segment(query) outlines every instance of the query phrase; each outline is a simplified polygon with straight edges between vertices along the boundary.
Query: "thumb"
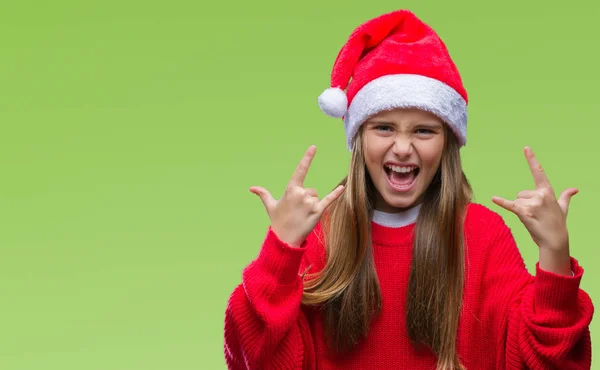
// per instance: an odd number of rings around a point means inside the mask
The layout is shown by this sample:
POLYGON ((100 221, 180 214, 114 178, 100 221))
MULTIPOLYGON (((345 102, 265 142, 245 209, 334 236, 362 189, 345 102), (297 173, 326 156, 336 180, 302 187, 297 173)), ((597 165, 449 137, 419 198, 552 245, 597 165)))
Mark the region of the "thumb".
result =
POLYGON ((565 215, 566 216, 568 212, 568 208, 572 197, 579 192, 579 190, 575 188, 570 188, 565 190, 561 193, 559 197, 558 202, 562 210, 565 215))
POLYGON ((269 216, 271 216, 272 211, 276 205, 276 201, 267 189, 257 186, 252 186, 249 190, 253 193, 259 196, 269 216))

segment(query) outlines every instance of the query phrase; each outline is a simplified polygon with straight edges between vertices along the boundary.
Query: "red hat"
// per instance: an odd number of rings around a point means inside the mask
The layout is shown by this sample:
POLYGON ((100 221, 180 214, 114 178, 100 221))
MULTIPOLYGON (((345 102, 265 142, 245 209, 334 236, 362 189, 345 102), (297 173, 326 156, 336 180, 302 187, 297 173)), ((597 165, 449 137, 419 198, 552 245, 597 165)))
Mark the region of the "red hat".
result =
POLYGON ((414 107, 434 113, 449 125, 458 138, 461 146, 466 144, 467 105, 468 98, 457 69, 449 54, 445 45, 433 29, 424 23, 408 10, 399 10, 379 16, 360 25, 350 36, 336 58, 331 76, 331 87, 327 89, 319 96, 318 103, 322 111, 328 115, 337 118, 343 118, 348 148, 352 150, 353 139, 361 124, 371 116, 381 111, 401 107, 414 107))

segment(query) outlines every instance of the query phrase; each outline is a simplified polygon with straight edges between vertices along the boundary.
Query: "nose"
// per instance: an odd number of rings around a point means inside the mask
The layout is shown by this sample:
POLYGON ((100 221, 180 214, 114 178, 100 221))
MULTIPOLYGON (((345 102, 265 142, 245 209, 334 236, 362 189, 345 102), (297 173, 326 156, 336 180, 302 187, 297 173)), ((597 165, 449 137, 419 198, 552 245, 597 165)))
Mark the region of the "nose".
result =
POLYGON ((408 157, 412 154, 413 148, 412 141, 410 137, 397 137, 392 148, 392 152, 399 157, 408 157))

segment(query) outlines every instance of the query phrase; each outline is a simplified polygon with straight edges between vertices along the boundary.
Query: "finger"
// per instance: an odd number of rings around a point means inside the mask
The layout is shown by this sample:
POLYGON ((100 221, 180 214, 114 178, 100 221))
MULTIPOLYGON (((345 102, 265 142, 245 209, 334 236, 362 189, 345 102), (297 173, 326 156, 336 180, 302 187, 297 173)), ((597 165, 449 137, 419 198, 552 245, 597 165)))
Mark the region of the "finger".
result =
POLYGON ((530 147, 526 146, 524 152, 534 179, 534 182, 537 189, 545 187, 550 187, 549 181, 545 173, 543 168, 538 161, 530 147))
POLYGON ((249 191, 259 196, 268 214, 270 215, 276 204, 276 200, 273 198, 269 191, 264 188, 258 186, 254 186, 249 189, 249 191))
POLYGON ((295 185, 302 186, 305 178, 307 174, 309 168, 316 151, 316 147, 312 144, 307 150, 304 155, 293 174, 290 183, 295 185))
POLYGON ((337 187, 320 201, 317 207, 317 213, 321 213, 328 208, 330 204, 334 201, 339 198, 339 197, 343 192, 345 188, 345 186, 344 185, 340 185, 337 187))
POLYGON ((308 194, 314 197, 318 197, 318 194, 316 189, 311 188, 307 188, 306 191, 308 194))
POLYGON ((492 200, 492 201, 499 206, 509 211, 518 215, 519 209, 520 211, 519 207, 515 201, 508 200, 500 197, 494 196, 493 195, 492 200))
POLYGON ((578 193, 578 189, 574 188, 571 188, 564 190, 559 197, 558 202, 565 216, 568 214, 568 210, 571 198, 576 194, 578 193))
POLYGON ((520 191, 517 196, 518 198, 522 198, 526 199, 533 198, 537 193, 536 191, 532 190, 522 190, 524 191, 520 191))

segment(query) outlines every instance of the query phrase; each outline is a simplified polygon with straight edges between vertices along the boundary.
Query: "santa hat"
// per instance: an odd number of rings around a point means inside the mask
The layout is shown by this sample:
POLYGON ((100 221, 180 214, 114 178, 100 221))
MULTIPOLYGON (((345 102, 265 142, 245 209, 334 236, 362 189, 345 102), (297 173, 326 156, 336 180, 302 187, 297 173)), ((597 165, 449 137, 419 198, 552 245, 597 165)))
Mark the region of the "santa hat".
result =
POLYGON ((318 103, 322 111, 328 115, 337 118, 343 118, 348 148, 352 150, 353 139, 362 123, 371 116, 384 110, 402 107, 411 107, 426 110, 436 115, 450 127, 459 139, 460 146, 464 146, 466 142, 467 108, 468 98, 457 69, 449 54, 445 45, 434 30, 420 20, 409 10, 399 10, 379 16, 360 25, 350 36, 336 58, 331 76, 330 86, 318 97, 318 103))

